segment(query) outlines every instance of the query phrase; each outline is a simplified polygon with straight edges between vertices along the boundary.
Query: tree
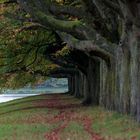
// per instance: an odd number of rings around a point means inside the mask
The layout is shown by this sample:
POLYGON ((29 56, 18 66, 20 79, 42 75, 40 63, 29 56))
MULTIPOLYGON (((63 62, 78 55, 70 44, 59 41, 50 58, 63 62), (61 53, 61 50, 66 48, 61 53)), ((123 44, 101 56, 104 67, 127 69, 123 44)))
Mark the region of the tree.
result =
POLYGON ((33 19, 37 20, 40 24, 53 30, 60 36, 62 40, 66 42, 70 48, 78 50, 83 52, 88 58, 84 65, 87 65, 84 69, 87 87, 86 100, 92 99, 96 105, 99 103, 106 107, 106 108, 118 110, 120 112, 126 113, 130 113, 135 116, 138 121, 140 121, 140 88, 139 77, 140 73, 139 66, 139 57, 140 27, 140 5, 138 0, 81 0, 68 0, 60 2, 56 0, 18 0, 21 6, 31 15, 33 19))
MULTIPOLYGON (((59 56, 61 53, 61 49, 66 46, 65 45, 57 35, 51 30, 41 25, 34 22, 34 24, 32 21, 30 15, 20 9, 20 8, 15 1, 4 1, 0 3, 1 7, 1 14, 0 19, 1 17, 0 30, 1 30, 0 37, 0 74, 1 76, 0 81, 0 85, 3 89, 4 87, 13 88, 17 88, 27 85, 25 84, 40 82, 44 81, 49 76, 56 76, 57 72, 63 72, 67 70, 62 67, 64 66, 59 66, 60 64, 59 65, 50 61, 51 57, 59 50, 59 56), (48 53, 49 52, 50 57, 46 58, 46 52, 48 53), (16 14, 20 12, 20 14, 16 14), (49 51, 52 50, 53 52, 49 51)), ((63 49, 63 55, 68 54, 68 50, 66 53, 63 49)), ((63 76, 67 77, 67 74, 63 75, 63 76)))

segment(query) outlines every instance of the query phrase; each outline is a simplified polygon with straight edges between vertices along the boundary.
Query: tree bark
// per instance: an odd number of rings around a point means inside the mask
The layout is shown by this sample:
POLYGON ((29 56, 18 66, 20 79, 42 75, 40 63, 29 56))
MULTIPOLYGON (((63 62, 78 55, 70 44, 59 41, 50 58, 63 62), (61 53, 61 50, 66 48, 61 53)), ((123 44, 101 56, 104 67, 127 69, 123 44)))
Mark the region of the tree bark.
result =
POLYGON ((92 103, 94 105, 99 105, 99 100, 100 94, 99 96, 100 91, 99 93, 100 83, 100 74, 99 72, 100 68, 99 64, 100 66, 100 62, 96 60, 95 60, 92 58, 90 58, 88 63, 87 73, 85 77, 85 88, 83 89, 87 90, 85 92, 85 96, 84 96, 85 98, 83 102, 83 104, 90 104, 92 103))

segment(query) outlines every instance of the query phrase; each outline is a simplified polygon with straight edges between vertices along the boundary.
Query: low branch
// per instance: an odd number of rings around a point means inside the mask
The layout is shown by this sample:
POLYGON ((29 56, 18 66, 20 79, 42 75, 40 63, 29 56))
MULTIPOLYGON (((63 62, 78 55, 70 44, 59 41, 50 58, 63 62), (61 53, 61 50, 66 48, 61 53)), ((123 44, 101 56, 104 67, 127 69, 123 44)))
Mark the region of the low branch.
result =
POLYGON ((64 32, 69 32, 67 33, 71 34, 77 38, 84 39, 86 38, 84 32, 83 34, 83 29, 84 31, 85 27, 81 21, 77 20, 62 20, 55 18, 52 14, 47 11, 44 10, 44 11, 39 8, 41 7, 37 5, 37 1, 33 1, 29 0, 28 1, 18 0, 21 5, 25 10, 31 14, 34 19, 38 20, 38 22, 45 26, 49 26, 50 28, 54 30, 58 30, 64 32))
POLYGON ((89 20, 94 19, 91 15, 82 8, 73 7, 73 6, 60 5, 52 4, 51 6, 50 4, 49 10, 50 8, 50 13, 51 11, 54 15, 61 14, 65 14, 71 16, 78 17, 76 18, 80 18, 91 19, 89 20))
POLYGON ((5 0, 4 2, 0 2, 0 4, 6 4, 17 3, 17 0, 5 0))
POLYGON ((62 59, 63 58, 58 58, 54 57, 51 55, 46 57, 48 58, 48 59, 54 63, 60 66, 66 67, 69 68, 74 68, 74 65, 72 63, 68 63, 64 58, 62 59))
POLYGON ((74 74, 78 73, 78 70, 74 68, 65 68, 62 67, 55 69, 49 73, 52 74, 60 73, 67 74, 74 74))
POLYGON ((123 17, 123 14, 119 5, 118 4, 113 2, 109 0, 103 0, 103 2, 106 6, 110 8, 116 12, 122 17, 123 17))
POLYGON ((59 78, 67 78, 73 75, 60 73, 58 74, 49 74, 48 77, 59 78))
POLYGON ((81 4, 81 0, 77 0, 75 1, 70 4, 71 6, 75 6, 81 4))
POLYGON ((116 45, 113 44, 109 42, 106 41, 108 40, 106 40, 98 34, 95 35, 97 36, 94 36, 93 40, 85 40, 81 41, 75 38, 68 34, 59 32, 60 33, 58 33, 63 40, 67 43, 69 47, 75 49, 80 50, 86 52, 95 52, 96 54, 100 54, 100 58, 101 56, 104 60, 105 59, 113 57, 115 48, 116 48, 116 45))
POLYGON ((19 33, 23 31, 31 30, 35 30, 39 28, 48 29, 47 27, 42 25, 38 23, 33 23, 33 24, 21 27, 20 29, 15 32, 18 32, 19 33))

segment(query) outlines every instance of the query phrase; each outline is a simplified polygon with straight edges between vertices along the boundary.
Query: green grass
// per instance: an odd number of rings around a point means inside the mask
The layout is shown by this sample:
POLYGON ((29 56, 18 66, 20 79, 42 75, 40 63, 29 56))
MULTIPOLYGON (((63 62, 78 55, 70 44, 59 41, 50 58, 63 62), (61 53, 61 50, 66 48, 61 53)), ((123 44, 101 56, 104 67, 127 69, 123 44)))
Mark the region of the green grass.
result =
POLYGON ((107 136, 111 136, 115 138, 125 138, 127 140, 131 139, 133 137, 137 137, 138 140, 140 140, 140 125, 135 122, 130 116, 124 115, 114 112, 107 111, 102 108, 98 108, 100 107, 96 108, 93 108, 95 109, 91 112, 94 118, 94 123, 92 124, 92 128, 97 132, 102 134, 103 135, 107 137, 107 136))
POLYGON ((39 118, 40 113, 41 114, 44 116, 48 115, 47 114, 47 108, 37 108, 33 103, 37 102, 39 100, 44 99, 45 96, 32 96, 34 97, 22 98, 24 99, 19 99, 5 103, 0 104, 0 140, 43 140, 44 138, 44 134, 48 131, 49 131, 55 127, 55 125, 50 125, 46 123, 44 123, 43 118, 39 118))
POLYGON ((45 124, 44 125, 42 124, 37 123, 35 124, 29 124, 31 125, 25 124, 4 124, 0 126, 0 139, 3 140, 7 139, 8 140, 14 140, 12 139, 16 140, 16 139, 18 140, 25 139, 23 140, 28 139, 26 140, 31 139, 35 140, 42 139, 43 139, 43 134, 48 131, 50 130, 50 126, 45 124))
POLYGON ((73 131, 78 132, 79 131, 83 131, 83 127, 77 123, 75 122, 71 122, 69 126, 65 129, 65 132, 73 131))
MULTIPOLYGON (((47 132, 50 132, 60 126, 63 122, 63 121, 58 122, 54 123, 48 123, 47 120, 48 115, 50 118, 60 114, 60 110, 58 109, 52 109, 44 107, 43 108, 39 108, 38 106, 38 102, 41 101, 43 102, 45 99, 49 99, 51 96, 42 95, 40 96, 36 96, 28 97, 21 99, 19 99, 5 103, 0 104, 0 140, 45 140, 45 137, 44 137, 47 132)), ((89 117, 93 120, 92 121, 91 127, 94 132, 99 134, 105 138, 105 140, 109 140, 111 136, 110 140, 130 140, 133 136, 138 138, 135 140, 140 140, 140 125, 135 122, 132 118, 126 115, 122 115, 118 113, 114 112, 108 111, 100 107, 94 107, 90 106, 92 107, 81 107, 73 109, 74 114, 78 115, 77 116, 85 118, 89 117)), ((70 140, 91 140, 91 136, 84 129, 84 127, 82 123, 75 119, 75 120, 71 119, 73 120, 70 120, 66 128, 64 128, 61 132, 61 140, 65 140, 69 139, 70 140)), ((70 104, 75 103, 79 104, 80 100, 67 95, 62 95, 60 96, 64 99, 63 102, 65 104, 70 104)), ((68 109, 67 107, 66 111, 70 111, 69 107, 68 109)))

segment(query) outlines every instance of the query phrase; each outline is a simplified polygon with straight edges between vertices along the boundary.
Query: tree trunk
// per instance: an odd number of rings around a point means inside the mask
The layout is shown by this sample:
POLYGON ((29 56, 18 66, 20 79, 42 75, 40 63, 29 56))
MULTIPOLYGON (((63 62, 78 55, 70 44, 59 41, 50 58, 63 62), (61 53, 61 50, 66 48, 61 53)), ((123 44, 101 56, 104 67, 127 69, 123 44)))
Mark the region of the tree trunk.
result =
POLYGON ((74 75, 72 75, 71 80, 71 90, 70 95, 74 95, 75 93, 75 79, 74 75))
POLYGON ((115 74, 116 67, 115 62, 113 59, 112 62, 109 64, 108 65, 105 61, 101 60, 100 67, 100 105, 108 109, 113 110, 115 107, 116 91, 116 74, 115 76, 116 72, 115 74))
POLYGON ((116 106, 118 111, 122 113, 129 113, 130 111, 130 54, 129 49, 124 47, 124 50, 122 47, 118 47, 117 51, 116 49, 117 54, 116 59, 116 71, 117 77, 116 81, 117 87, 117 93, 119 104, 116 106))
POLYGON ((89 58, 89 64, 87 69, 87 73, 85 77, 84 87, 85 91, 85 94, 83 104, 91 104, 91 103, 95 105, 98 105, 99 103, 99 98, 100 94, 99 96, 100 91, 99 93, 100 83, 100 72, 99 74, 100 66, 100 62, 91 58, 90 60, 89 58))
POLYGON ((73 85, 72 80, 72 76, 69 76, 68 79, 68 92, 70 95, 73 91, 73 90, 72 83, 73 85))
POLYGON ((74 96, 78 98, 81 96, 80 93, 81 82, 80 79, 80 73, 79 72, 75 74, 75 92, 74 96))
POLYGON ((80 97, 84 97, 84 93, 85 89, 84 91, 85 86, 84 85, 85 80, 85 76, 81 71, 79 74, 79 87, 80 97))
POLYGON ((129 43, 130 47, 131 57, 131 65, 130 63, 131 67, 130 71, 131 79, 131 108, 130 106, 131 113, 137 120, 138 121, 140 122, 140 28, 133 27, 133 31, 130 35, 129 43))

